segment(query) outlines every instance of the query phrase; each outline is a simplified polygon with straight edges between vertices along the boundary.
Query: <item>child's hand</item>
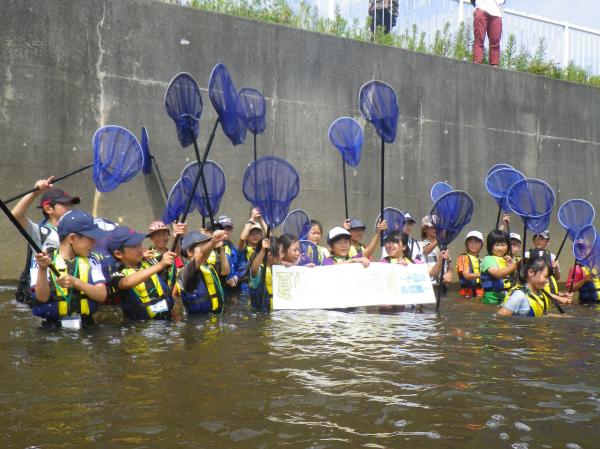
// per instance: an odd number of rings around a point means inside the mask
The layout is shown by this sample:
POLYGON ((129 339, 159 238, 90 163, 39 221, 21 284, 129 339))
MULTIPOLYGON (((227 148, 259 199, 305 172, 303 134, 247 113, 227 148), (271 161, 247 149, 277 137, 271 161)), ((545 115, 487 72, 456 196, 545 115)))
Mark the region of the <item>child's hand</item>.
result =
POLYGON ((369 266, 370 262, 370 260, 366 257, 362 257, 357 259, 356 260, 363 265, 363 267, 367 268, 369 266))
POLYGON ((452 281, 452 272, 450 271, 448 271, 444 273, 443 280, 446 283, 448 283, 452 281))
POLYGON ((344 229, 346 229, 348 231, 350 230, 351 222, 351 220, 350 219, 346 219, 343 223, 342 225, 344 229))
POLYGON ((573 299, 573 293, 561 292, 559 292, 558 295, 562 300, 563 303, 567 304, 571 304, 573 299))
POLYGON ((266 238, 265 237, 262 241, 262 249, 266 251, 268 251, 270 248, 270 239, 266 238))
POLYGON ((510 214, 505 213, 502 217, 502 222, 506 225, 508 225, 510 223, 511 219, 510 214))
POLYGON ((51 258, 45 253, 36 253, 35 258, 36 262, 40 268, 45 269, 46 269, 50 266, 51 262, 51 258))
POLYGON ((231 287, 235 287, 237 284, 238 280, 237 276, 234 276, 232 277, 226 281, 226 284, 231 287))
POLYGON ((258 220, 261 216, 260 209, 258 208, 253 208, 251 212, 251 214, 250 219, 253 221, 258 221, 258 220))
POLYGON ((75 287, 75 286, 77 279, 70 275, 65 273, 60 276, 56 281, 59 286, 63 288, 68 289, 75 287))
POLYGON ((227 236, 225 231, 223 230, 215 230, 213 234, 212 235, 212 240, 217 243, 217 245, 214 245, 218 247, 218 242, 222 244, 219 246, 223 246, 222 243, 226 238, 227 236))
POLYGON ((552 268, 556 271, 558 269, 559 265, 558 261, 556 260, 552 262, 552 268))
POLYGON ((187 227, 188 227, 187 223, 176 223, 173 228, 173 233, 175 236, 180 235, 184 235, 187 231, 187 227))
POLYGON ((155 257, 155 251, 151 249, 148 249, 143 252, 143 258, 146 259, 150 259, 154 257, 155 257))
POLYGON ((378 232, 385 231, 387 228, 387 222, 384 220, 380 220, 377 225, 376 228, 376 229, 378 232))
POLYGON ((164 268, 167 268, 173 265, 174 261, 174 260, 177 255, 176 253, 171 251, 168 251, 164 253, 162 258, 160 262, 164 268))
POLYGON ((449 257, 449 252, 448 250, 444 250, 439 253, 440 257, 446 261, 448 260, 450 256, 449 257))
POLYGON ((35 184, 34 186, 37 190, 38 189, 34 194, 39 195, 53 186, 52 182, 55 176, 51 176, 50 178, 38 180, 35 184))

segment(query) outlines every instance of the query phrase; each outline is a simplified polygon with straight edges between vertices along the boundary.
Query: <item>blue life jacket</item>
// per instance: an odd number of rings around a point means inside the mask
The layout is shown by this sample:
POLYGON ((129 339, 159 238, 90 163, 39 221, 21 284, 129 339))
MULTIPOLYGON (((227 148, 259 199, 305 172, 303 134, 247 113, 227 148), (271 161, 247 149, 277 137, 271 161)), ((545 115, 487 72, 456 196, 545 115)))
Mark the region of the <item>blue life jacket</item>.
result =
POLYGON ((222 310, 224 300, 224 296, 220 281, 218 276, 211 265, 206 264, 199 267, 200 275, 196 276, 197 281, 195 287, 192 291, 185 290, 183 286, 183 270, 180 271, 177 282, 180 295, 184 306, 189 314, 198 314, 217 313, 222 310))

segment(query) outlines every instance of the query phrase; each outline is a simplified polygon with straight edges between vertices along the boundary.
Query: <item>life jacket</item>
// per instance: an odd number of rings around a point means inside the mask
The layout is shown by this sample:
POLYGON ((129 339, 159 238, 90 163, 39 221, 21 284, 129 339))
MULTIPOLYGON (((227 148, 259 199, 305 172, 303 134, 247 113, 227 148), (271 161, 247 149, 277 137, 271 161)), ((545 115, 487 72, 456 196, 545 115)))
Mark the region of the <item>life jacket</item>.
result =
POLYGON ((362 243, 358 243, 358 249, 355 245, 351 244, 348 255, 350 259, 357 256, 362 257, 363 253, 366 248, 362 243))
MULTIPOLYGON (((273 306, 272 303, 273 299, 272 292, 272 272, 270 267, 267 267, 265 271, 266 272, 265 279, 265 283, 261 282, 257 288, 250 288, 250 292, 251 304, 254 309, 266 311, 272 310, 273 306), (265 293, 263 289, 263 285, 267 288, 265 293)), ((260 269, 262 274, 263 267, 262 265, 260 269)))
MULTIPOLYGON (((481 273, 480 277, 481 281, 481 285, 485 292, 499 292, 508 290, 511 286, 510 279, 506 278, 502 279, 496 279, 486 271, 481 273)), ((491 255, 487 257, 495 258, 498 268, 505 268, 508 266, 506 260, 501 257, 491 255)))
MULTIPOLYGON (((99 304, 86 296, 83 292, 73 289, 64 289, 58 284, 56 275, 50 270, 50 297, 47 303, 38 303, 32 309, 32 314, 48 320, 56 321, 64 317, 73 315, 90 316, 98 310, 99 304)), ((84 283, 88 283, 90 276, 91 262, 88 257, 77 256, 71 261, 66 261, 59 253, 59 251, 55 251, 52 262, 59 272, 68 274, 79 279, 84 283)))
POLYGON ((412 264, 412 262, 409 258, 403 257, 401 259, 399 258, 392 258, 391 256, 387 256, 383 259, 387 261, 387 263, 394 264, 412 264))
POLYGON ((182 271, 180 271, 177 282, 179 292, 184 306, 189 314, 194 314, 217 313, 221 311, 223 306, 224 296, 221 284, 216 272, 212 266, 207 264, 199 266, 198 268, 202 276, 197 276, 196 288, 192 291, 186 291, 183 287, 182 271))
MULTIPOLYGON (((530 289, 525 286, 518 286, 510 291, 521 290, 526 296, 528 300, 530 308, 529 313, 525 316, 534 317, 540 317, 546 314, 550 304, 550 300, 547 294, 544 290, 540 290, 537 295, 533 293, 530 289)), ((509 296, 507 294, 507 299, 509 296)))
MULTIPOLYGON (((459 283, 461 288, 468 289, 474 289, 481 288, 481 278, 473 279, 466 279, 462 276, 462 272, 459 272, 459 283)), ((468 272, 474 274, 481 274, 480 269, 480 259, 470 254, 465 253, 461 255, 467 258, 468 264, 468 272)))
POLYGON ((333 260, 334 264, 336 264, 344 262, 352 259, 354 257, 349 255, 345 257, 341 257, 332 255, 331 256, 330 258, 333 260))
MULTIPOLYGON (((31 269, 35 261, 33 257, 33 249, 28 244, 27 248, 25 265, 20 275, 17 287, 15 298, 18 302, 26 303, 29 307, 33 307, 35 300, 31 285, 31 269)), ((52 231, 56 232, 56 227, 45 220, 38 224, 40 243, 40 247, 43 248, 46 241, 52 231)))
MULTIPOLYGON (((124 315, 131 320, 166 319, 170 318, 170 312, 173 307, 173 300, 168 286, 162 277, 155 273, 147 280, 126 291, 124 297, 122 298, 121 305, 124 315), (166 303, 168 310, 157 312, 152 307, 164 300, 166 303)), ((139 268, 124 268, 120 271, 127 276, 132 275, 138 271, 153 266, 149 262, 143 261, 139 268)))
MULTIPOLYGON (((594 275, 591 281, 586 282, 579 290, 579 301, 582 303, 595 303, 600 302, 600 280, 598 275, 594 275)), ((591 273, 590 268, 581 266, 584 277, 591 273)))

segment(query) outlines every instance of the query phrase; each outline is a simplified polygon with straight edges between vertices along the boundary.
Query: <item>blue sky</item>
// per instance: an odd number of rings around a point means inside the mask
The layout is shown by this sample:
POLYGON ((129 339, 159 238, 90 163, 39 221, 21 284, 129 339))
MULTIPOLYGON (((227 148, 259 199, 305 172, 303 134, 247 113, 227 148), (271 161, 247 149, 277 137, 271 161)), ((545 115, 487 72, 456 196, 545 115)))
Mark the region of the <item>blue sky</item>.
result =
POLYGON ((563 21, 596 29, 600 29, 600 3, 596 0, 507 0, 506 7, 507 8, 539 15, 563 21))

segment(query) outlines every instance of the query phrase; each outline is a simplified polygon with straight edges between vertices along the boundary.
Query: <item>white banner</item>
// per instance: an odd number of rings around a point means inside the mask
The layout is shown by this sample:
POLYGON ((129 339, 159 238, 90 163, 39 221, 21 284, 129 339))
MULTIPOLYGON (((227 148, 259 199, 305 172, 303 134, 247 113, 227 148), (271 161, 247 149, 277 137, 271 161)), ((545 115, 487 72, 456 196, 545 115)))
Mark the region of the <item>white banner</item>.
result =
POLYGON ((273 267, 273 309, 312 309, 341 308, 378 305, 434 304, 436 300, 426 264, 413 264, 405 266, 396 264, 372 263, 366 269, 360 264, 343 264, 330 266, 306 267, 285 267, 277 265, 273 267))

